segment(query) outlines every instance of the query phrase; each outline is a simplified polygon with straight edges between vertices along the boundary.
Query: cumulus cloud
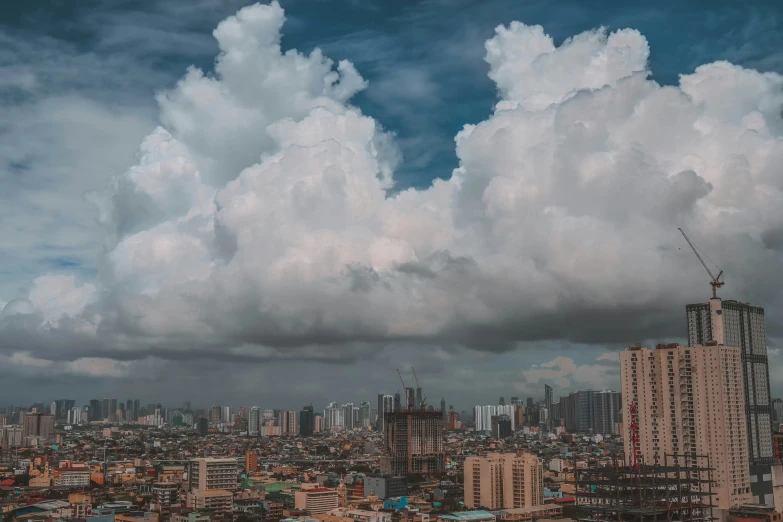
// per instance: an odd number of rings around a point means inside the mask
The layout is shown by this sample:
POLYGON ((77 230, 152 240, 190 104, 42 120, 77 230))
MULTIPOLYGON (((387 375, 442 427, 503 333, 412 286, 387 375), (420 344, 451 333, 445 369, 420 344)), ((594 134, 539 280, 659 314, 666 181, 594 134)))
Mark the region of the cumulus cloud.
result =
MULTIPOLYGON (((334 360, 385 342, 405 341, 427 346, 460 344, 487 350, 504 350, 523 340, 560 339, 588 343, 628 343, 644 338, 681 335, 683 304, 708 297, 707 279, 676 231, 684 226, 707 252, 718 253, 727 275, 725 294, 780 310, 780 293, 768 283, 782 259, 773 239, 783 227, 783 175, 777 167, 783 158, 783 77, 722 63, 703 65, 673 86, 661 86, 649 77, 647 40, 635 30, 585 32, 556 47, 543 28, 515 22, 500 28, 486 44, 486 61, 500 98, 492 114, 478 125, 468 125, 454 138, 459 165, 449 180, 437 180, 429 189, 393 191, 395 167, 401 159, 391 134, 349 102, 367 84, 349 61, 333 62, 316 49, 308 56, 279 46, 284 11, 274 3, 245 7, 214 31, 220 50, 213 73, 191 68, 174 88, 158 96, 162 125, 141 142, 137 164, 92 194, 105 232, 96 284, 45 276, 34 281, 29 310, 17 303, 1 324, 19 329, 19 316, 39 318, 35 357, 67 357, 61 348, 47 347, 41 336, 91 325, 94 344, 71 343, 71 361, 90 356, 99 344, 113 357, 179 357, 185 352, 216 357, 287 358, 293 350, 315 359, 334 360)), ((595 381, 607 371, 606 361, 582 367, 562 358, 535 369, 525 377, 595 381)))

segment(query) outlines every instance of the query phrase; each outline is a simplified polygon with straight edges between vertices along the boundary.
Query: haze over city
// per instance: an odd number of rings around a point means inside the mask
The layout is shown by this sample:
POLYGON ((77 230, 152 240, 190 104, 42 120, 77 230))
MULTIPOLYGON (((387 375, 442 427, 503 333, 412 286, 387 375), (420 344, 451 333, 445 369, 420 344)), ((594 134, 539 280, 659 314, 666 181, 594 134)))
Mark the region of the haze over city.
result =
POLYGON ((619 352, 627 346, 688 341, 685 305, 709 301, 711 278, 677 228, 682 227, 714 270, 724 270, 720 297, 764 307, 771 395, 783 395, 780 349, 783 330, 779 266, 783 266, 783 78, 781 8, 769 3, 636 2, 380 1, 291 1, 256 4, 226 0, 71 4, 39 0, 0 7, 0 406, 72 398, 82 405, 95 398, 141 399, 142 403, 250 404, 293 409, 312 403, 373 401, 377 394, 403 392, 395 369, 415 368, 432 401, 443 397, 459 411, 513 396, 539 398, 546 383, 559 395, 582 389, 620 389, 619 352))

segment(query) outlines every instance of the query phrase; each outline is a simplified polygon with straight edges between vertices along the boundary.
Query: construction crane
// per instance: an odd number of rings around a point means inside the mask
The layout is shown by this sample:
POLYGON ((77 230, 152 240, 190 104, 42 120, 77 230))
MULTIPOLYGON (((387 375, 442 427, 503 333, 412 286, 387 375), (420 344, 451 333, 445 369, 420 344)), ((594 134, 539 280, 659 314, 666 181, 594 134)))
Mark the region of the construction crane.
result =
MULTIPOLYGON (((420 386, 415 370, 413 366, 411 367, 415 382, 416 382, 417 392, 419 392, 423 389, 420 386)), ((424 393, 420 393, 422 398, 421 399, 420 404, 417 406, 421 409, 425 409, 426 401, 426 397, 422 395, 424 393)))
POLYGON ((413 406, 412 402, 408 393, 408 389, 405 384, 401 375, 400 369, 396 369, 401 383, 403 387, 403 391, 405 395, 406 399, 406 402, 409 410, 413 408, 413 406))
POLYGON ((717 289, 721 287, 726 283, 720 279, 722 278, 723 272, 719 267, 715 266, 720 271, 716 277, 702 258, 697 249, 685 233, 682 228, 677 228, 681 233, 705 269, 708 273, 712 280, 711 282, 713 298, 717 298, 717 289))

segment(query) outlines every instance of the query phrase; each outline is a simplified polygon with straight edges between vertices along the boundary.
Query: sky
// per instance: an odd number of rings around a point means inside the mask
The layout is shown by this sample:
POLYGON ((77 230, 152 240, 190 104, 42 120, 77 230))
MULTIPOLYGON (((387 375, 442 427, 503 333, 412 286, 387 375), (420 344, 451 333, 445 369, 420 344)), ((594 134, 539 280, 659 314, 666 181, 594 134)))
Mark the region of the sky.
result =
POLYGON ((513 396, 541 398, 545 382, 564 394, 577 389, 619 387, 618 351, 633 343, 684 341, 686 304, 708 300, 709 278, 677 230, 680 226, 726 275, 721 295, 766 308, 772 395, 783 395, 780 354, 783 302, 778 267, 783 265, 783 9, 778 2, 621 1, 295 0, 256 4, 235 0, 89 0, 34 0, 0 5, 0 404, 113 396, 174 405, 184 402, 297 408, 304 404, 368 400, 399 390, 398 367, 410 384, 413 365, 431 402, 443 398, 459 410, 513 396))

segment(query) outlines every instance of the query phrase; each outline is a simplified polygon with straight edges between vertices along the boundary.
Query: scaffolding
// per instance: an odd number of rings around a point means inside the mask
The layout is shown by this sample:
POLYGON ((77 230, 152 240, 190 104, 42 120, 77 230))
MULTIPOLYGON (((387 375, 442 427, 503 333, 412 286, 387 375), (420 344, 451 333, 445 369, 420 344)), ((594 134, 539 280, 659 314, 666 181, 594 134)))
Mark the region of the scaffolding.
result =
POLYGON ((601 467, 574 468, 577 507, 583 515, 576 519, 581 522, 710 522, 717 519, 712 512, 713 479, 709 456, 689 454, 664 454, 664 464, 646 465, 641 460, 627 466, 623 460, 614 457, 610 465, 601 467))

